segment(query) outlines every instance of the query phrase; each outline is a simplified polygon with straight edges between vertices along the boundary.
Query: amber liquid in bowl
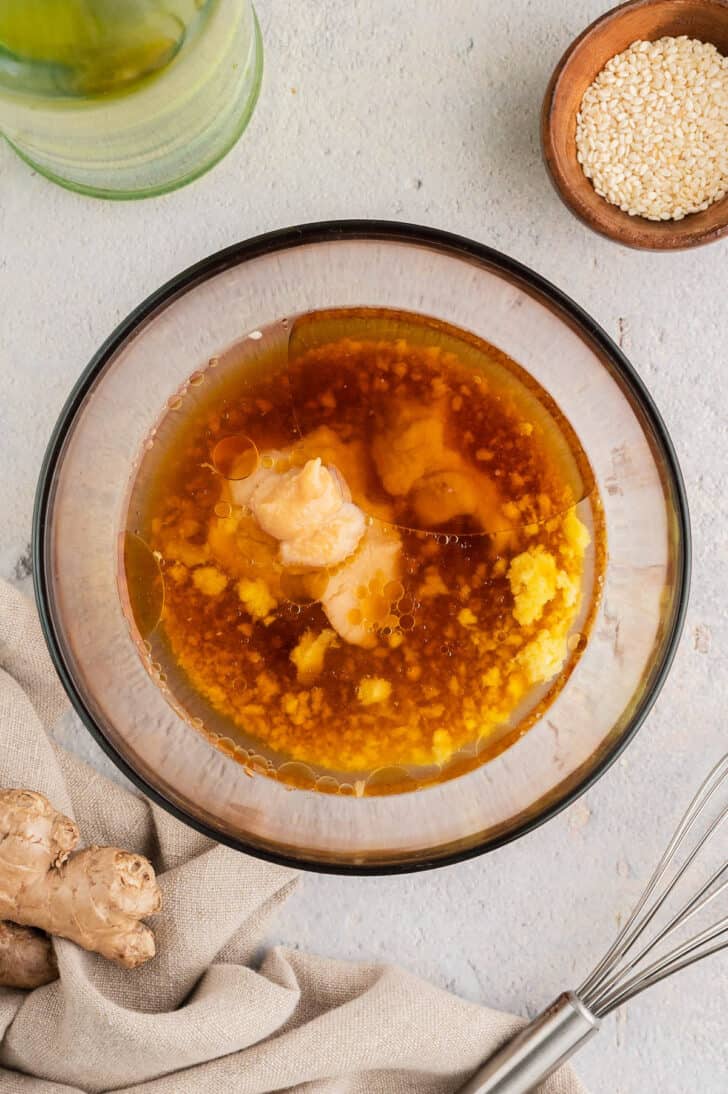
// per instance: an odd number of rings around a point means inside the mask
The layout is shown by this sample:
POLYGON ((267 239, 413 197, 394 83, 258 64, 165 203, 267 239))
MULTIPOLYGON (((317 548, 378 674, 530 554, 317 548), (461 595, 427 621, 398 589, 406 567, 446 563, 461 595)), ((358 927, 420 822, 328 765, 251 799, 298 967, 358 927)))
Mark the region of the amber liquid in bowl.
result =
POLYGON ((586 641, 599 593, 605 557, 604 525, 591 470, 574 431, 549 395, 513 360, 475 336, 426 317, 386 310, 339 309, 305 315, 253 333, 194 375, 170 401, 140 458, 131 489, 120 566, 120 592, 140 654, 171 702, 194 727, 246 767, 295 786, 357 795, 411 790, 469 770, 510 745, 542 715, 564 685, 586 641), (365 518, 365 533, 351 556, 333 566, 284 565, 279 543, 256 523, 247 498, 254 477, 284 475, 317 459, 334 473, 365 518))

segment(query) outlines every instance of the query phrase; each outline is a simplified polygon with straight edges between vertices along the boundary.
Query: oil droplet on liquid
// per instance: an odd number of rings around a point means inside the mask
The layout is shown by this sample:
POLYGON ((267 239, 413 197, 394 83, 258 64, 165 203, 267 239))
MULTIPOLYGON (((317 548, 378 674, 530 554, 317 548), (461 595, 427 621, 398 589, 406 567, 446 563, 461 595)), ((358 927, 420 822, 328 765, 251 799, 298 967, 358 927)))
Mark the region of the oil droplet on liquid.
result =
POLYGON ((252 475, 259 465, 259 453, 256 445, 249 437, 242 435, 233 435, 224 438, 215 445, 211 457, 214 468, 222 477, 230 481, 237 481, 245 479, 252 475))

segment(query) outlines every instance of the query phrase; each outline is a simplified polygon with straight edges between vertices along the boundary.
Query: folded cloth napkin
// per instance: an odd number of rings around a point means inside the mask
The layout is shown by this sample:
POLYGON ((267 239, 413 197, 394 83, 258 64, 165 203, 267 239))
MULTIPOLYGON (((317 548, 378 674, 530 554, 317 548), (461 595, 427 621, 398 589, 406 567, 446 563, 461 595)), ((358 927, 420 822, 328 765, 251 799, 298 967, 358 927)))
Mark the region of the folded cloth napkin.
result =
MULTIPOLYGON (((0 785, 44 792, 56 808, 76 819, 85 842, 117 845, 148 855, 158 872, 164 908, 152 923, 157 939, 157 958, 135 971, 124 971, 64 940, 54 940, 60 978, 31 992, 0 989, 0 1094, 72 1094, 115 1090, 131 1094, 263 1094, 283 1090, 321 1094, 447 1094, 456 1090, 483 1059, 519 1027, 519 1019, 465 1002, 392 966, 346 964, 282 948, 273 949, 257 971, 251 965, 263 924, 297 882, 293 871, 261 862, 208 841, 152 805, 114 784, 53 743, 48 732, 65 707, 65 699, 47 654, 34 609, 16 590, 0 582, 0 785)), ((542 1094, 585 1094, 572 1072, 566 1067, 544 1085, 542 1094)))

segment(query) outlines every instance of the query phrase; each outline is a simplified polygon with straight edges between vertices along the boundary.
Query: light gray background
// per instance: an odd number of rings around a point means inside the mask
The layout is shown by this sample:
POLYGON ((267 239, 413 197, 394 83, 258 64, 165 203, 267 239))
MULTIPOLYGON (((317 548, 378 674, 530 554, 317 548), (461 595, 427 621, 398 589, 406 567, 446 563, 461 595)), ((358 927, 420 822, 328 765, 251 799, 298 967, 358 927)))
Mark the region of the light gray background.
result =
MULTIPOLYGON (((628 251, 592 234, 569 214, 552 191, 540 160, 537 115, 549 74, 568 42, 606 6, 599 0, 258 0, 267 58, 262 96, 247 134, 215 171, 182 192, 143 203, 106 204, 64 192, 35 175, 3 145, 0 151, 0 573, 27 587, 27 553, 34 485, 47 438, 69 388, 99 343, 138 301, 188 264, 236 240, 299 221, 356 216, 402 219, 441 227, 479 239, 534 267, 576 299, 620 342, 652 391, 672 433, 688 483, 695 541, 693 590, 687 624, 674 669, 648 722, 624 756, 586 796, 538 832, 483 859, 412 878, 346 879, 308 876, 274 927, 276 939, 337 957, 393 960, 473 1000, 528 1014, 580 980, 612 936, 654 863, 675 818, 706 770, 726 748, 728 533, 726 493, 726 337, 728 242, 671 256, 628 251)), ((728 1088, 728 963, 718 957, 637 999, 614 1018, 580 1057, 580 1071, 595 1094, 720 1093, 728 1088)), ((64 740, 99 767, 110 767, 80 725, 69 721, 64 740)))

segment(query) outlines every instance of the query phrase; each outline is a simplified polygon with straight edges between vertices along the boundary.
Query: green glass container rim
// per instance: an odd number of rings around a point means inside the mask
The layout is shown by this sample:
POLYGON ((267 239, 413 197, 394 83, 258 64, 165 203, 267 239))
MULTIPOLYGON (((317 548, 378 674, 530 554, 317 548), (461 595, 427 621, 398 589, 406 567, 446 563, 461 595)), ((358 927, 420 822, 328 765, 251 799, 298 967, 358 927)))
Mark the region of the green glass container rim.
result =
MULTIPOLYGON (((225 142, 208 157, 182 175, 165 182, 135 189, 116 190, 79 182, 64 176, 37 162, 8 136, 0 132, 9 146, 22 161, 44 178, 68 191, 99 200, 124 201, 146 200, 170 194, 194 182, 209 172, 228 155, 242 137, 251 121, 261 93, 264 67, 264 50, 261 30, 257 14, 253 8, 255 56, 255 72, 249 95, 235 127, 225 142)), ((63 100, 58 109, 82 109, 103 104, 103 99, 82 101, 74 107, 74 100, 63 100)), ((134 94, 136 89, 126 89, 122 95, 127 97, 134 94)), ((145 78, 150 83, 156 76, 145 78)))
POLYGON ((493 248, 457 234, 404 222, 360 219, 310 223, 269 232, 229 246, 192 265, 152 293, 121 322, 93 356, 72 389, 50 437, 39 475, 32 522, 32 557, 34 590, 42 628, 55 669, 80 719, 112 762, 144 795, 184 823, 213 840, 263 860, 293 868, 338 875, 390 875, 417 872, 464 861, 499 848, 531 832, 572 804, 604 775, 634 737, 648 715, 669 673, 684 625, 689 595, 692 550, 687 494, 674 446, 653 398, 629 360, 602 327, 565 293, 523 264, 493 248), (513 827, 464 847, 450 845, 386 862, 330 862, 323 858, 308 858, 234 837, 190 815, 144 779, 112 745, 86 705, 63 653, 63 644, 54 626, 46 569, 47 534, 55 475, 69 431, 87 394, 111 358, 133 332, 159 310, 195 286, 228 269, 264 255, 306 245, 356 240, 420 245, 508 275, 530 294, 543 301, 590 341, 617 371, 645 418, 659 446, 675 508, 678 542, 674 579, 676 592, 670 617, 665 626, 660 655, 651 669, 651 680, 619 738, 605 749, 593 767, 588 760, 582 777, 577 770, 568 779, 573 784, 561 794, 550 792, 542 809, 537 801, 529 809, 537 811, 513 827))

